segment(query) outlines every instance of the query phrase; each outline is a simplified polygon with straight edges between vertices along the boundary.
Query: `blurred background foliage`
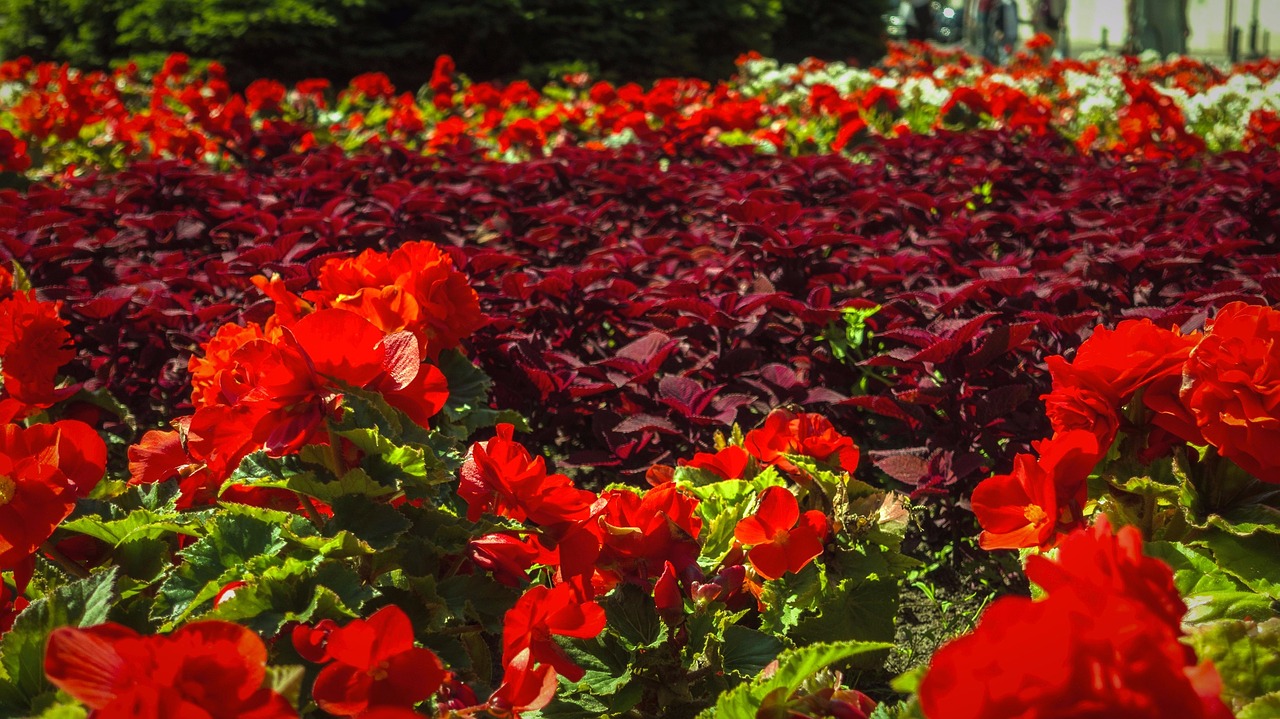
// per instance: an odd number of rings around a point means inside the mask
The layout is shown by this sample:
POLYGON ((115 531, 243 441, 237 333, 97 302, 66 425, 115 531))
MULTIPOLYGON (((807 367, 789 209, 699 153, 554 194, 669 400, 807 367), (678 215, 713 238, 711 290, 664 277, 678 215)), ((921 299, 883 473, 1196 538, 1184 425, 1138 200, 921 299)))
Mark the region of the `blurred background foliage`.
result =
POLYGON ((870 64, 883 55, 883 0, 503 0, 442 1, 438 0, 0 0, 0 57, 64 61, 81 68, 102 68, 131 57, 156 66, 168 52, 184 51, 196 59, 218 60, 227 66, 232 82, 240 86, 262 76, 290 82, 309 77, 327 77, 340 83, 361 72, 383 71, 402 87, 418 86, 428 78, 436 55, 452 54, 460 70, 475 79, 529 78, 539 80, 565 69, 587 69, 607 79, 645 81, 664 76, 724 77, 732 71, 734 57, 750 49, 791 61, 810 55, 870 64))

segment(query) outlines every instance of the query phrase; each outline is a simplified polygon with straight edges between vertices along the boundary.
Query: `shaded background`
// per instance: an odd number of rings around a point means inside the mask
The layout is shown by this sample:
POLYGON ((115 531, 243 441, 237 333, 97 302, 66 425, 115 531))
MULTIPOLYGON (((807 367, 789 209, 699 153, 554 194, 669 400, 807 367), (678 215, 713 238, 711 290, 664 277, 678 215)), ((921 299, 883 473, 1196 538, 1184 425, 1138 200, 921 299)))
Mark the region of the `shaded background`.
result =
POLYGON ((607 79, 645 81, 664 76, 691 76, 714 79, 730 74, 735 56, 752 49, 790 62, 811 56, 873 64, 884 53, 884 13, 891 3, 886 0, 497 0, 441 1, 421 0, 0 0, 0 58, 30 55, 35 59, 65 61, 82 68, 102 68, 131 57, 156 66, 164 55, 176 51, 226 64, 232 84, 243 85, 262 76, 287 81, 322 76, 341 83, 362 72, 383 71, 399 86, 416 86, 428 80, 436 55, 452 54, 460 71, 478 80, 524 77, 537 80, 569 70, 589 70, 607 79))

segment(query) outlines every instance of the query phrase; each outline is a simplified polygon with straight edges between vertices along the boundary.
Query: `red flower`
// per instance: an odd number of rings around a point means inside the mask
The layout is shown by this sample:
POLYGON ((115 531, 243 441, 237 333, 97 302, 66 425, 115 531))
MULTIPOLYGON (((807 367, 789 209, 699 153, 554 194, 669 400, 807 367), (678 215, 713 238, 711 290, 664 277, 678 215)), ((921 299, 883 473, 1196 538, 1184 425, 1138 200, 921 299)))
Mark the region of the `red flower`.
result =
POLYGON ((807 456, 819 461, 835 465, 851 474, 856 469, 860 454, 852 439, 837 432, 829 420, 821 415, 810 413, 797 413, 784 409, 776 409, 769 414, 763 427, 749 432, 744 440, 744 448, 763 463, 777 465, 779 469, 793 474, 799 470, 785 458, 786 454, 807 456))
POLYGON ((406 333, 388 335, 355 313, 333 309, 308 314, 289 327, 276 327, 265 333, 253 326, 243 330, 221 331, 210 341, 204 358, 193 357, 189 365, 194 376, 200 378, 193 400, 197 409, 189 425, 187 448, 191 455, 207 463, 214 479, 223 478, 250 452, 262 447, 277 456, 295 452, 306 444, 326 443, 325 420, 339 416, 341 404, 340 384, 379 391, 390 404, 404 411, 417 422, 424 423, 442 407, 448 395, 443 376, 436 368, 420 365, 416 339, 406 333))
POLYGON ((168 635, 142 636, 118 624, 105 624, 88 628, 59 627, 50 634, 45 655, 45 673, 53 684, 94 710, 95 719, 168 719, 174 717, 209 717, 213 719, 272 719, 298 715, 283 697, 262 685, 266 675, 267 649, 259 637, 244 627, 224 621, 203 621, 189 624, 168 635))
POLYGON ((735 528, 735 538, 744 545, 751 546, 748 559, 759 575, 767 579, 777 579, 787 572, 797 573, 823 552, 823 545, 829 529, 827 518, 820 510, 810 510, 801 515, 796 497, 784 487, 774 486, 762 491, 759 507, 754 515, 742 519, 735 528))
POLYGON ((525 648, 505 663, 505 670, 502 683, 490 698, 487 704, 490 713, 500 717, 518 717, 523 711, 535 711, 546 706, 554 696, 557 684, 557 675, 555 670, 550 664, 534 664, 531 648, 525 648))
POLYGON ((746 471, 751 456, 742 447, 735 445, 730 445, 715 453, 698 453, 691 459, 687 461, 681 461, 681 465, 706 470, 712 472, 725 479, 741 479, 746 471))
POLYGON ((1087 497, 1086 480, 1104 452, 1093 433, 1085 430, 1072 430, 1033 444, 1040 458, 1021 453, 1014 458, 1014 470, 1011 474, 993 476, 979 483, 971 498, 972 509, 983 529, 978 540, 984 549, 1008 549, 1032 547, 1050 548, 1057 541, 1059 533, 1080 525, 1083 507, 1087 497))
POLYGON ((698 500, 681 492, 673 482, 647 490, 643 495, 629 490, 607 490, 600 495, 606 502, 596 521, 588 524, 587 528, 599 541, 600 553, 596 566, 604 586, 622 579, 648 586, 649 581, 660 574, 669 560, 679 576, 695 572, 700 547, 697 541, 703 522, 697 514, 698 500))
POLYGON ((320 670, 311 692, 317 704, 326 712, 341 716, 361 716, 370 708, 380 706, 410 707, 434 694, 443 681, 445 672, 439 659, 430 650, 414 647, 413 627, 404 612, 394 605, 377 610, 368 620, 358 619, 329 633, 325 654, 332 662, 320 670))
POLYGON ((395 95, 395 87, 384 73, 365 73, 351 79, 349 87, 370 100, 389 99, 395 95))
POLYGON ((87 496, 102 478, 106 463, 106 446, 94 430, 78 421, 66 420, 51 424, 39 424, 26 429, 13 425, 0 425, 0 570, 13 568, 33 554, 52 534, 55 528, 71 513, 77 498, 87 496))
POLYGON ((935 655, 919 690, 920 705, 930 719, 1064 719, 1122 717, 1129 719, 1227 719, 1233 715, 1219 697, 1223 686, 1212 664, 1196 664, 1192 650, 1180 642, 1181 601, 1172 587, 1172 572, 1163 562, 1139 556, 1137 530, 1127 529, 1114 538, 1105 522, 1093 530, 1077 532, 1062 543, 1067 557, 1059 568, 1043 557, 1029 572, 1049 581, 1048 597, 1038 602, 1016 596, 998 599, 984 614, 974 632, 942 647, 935 655))
POLYGON ((1181 396, 1182 403, 1189 409, 1204 440, 1255 477, 1270 483, 1280 483, 1280 457, 1275 449, 1280 446, 1280 310, 1235 302, 1225 306, 1206 328, 1206 332, 1190 353, 1184 369, 1181 396))
POLYGON ((465 275, 455 269, 452 259, 431 242, 408 242, 389 254, 368 250, 353 258, 327 261, 319 271, 319 289, 303 295, 318 307, 333 307, 354 311, 385 332, 410 331, 416 336, 422 357, 434 360, 442 350, 453 348, 487 321, 480 310, 478 296, 465 275))
POLYGON ((571 681, 580 681, 585 671, 573 662, 552 637, 561 636, 585 639, 595 638, 603 629, 606 621, 604 610, 593 601, 581 601, 571 585, 562 584, 552 588, 537 586, 530 588, 505 615, 503 633, 503 664, 509 667, 521 653, 528 650, 529 664, 546 664, 571 681))
POLYGON ((514 147, 534 151, 540 151, 546 143, 546 136, 542 126, 530 118, 522 117, 509 124, 498 136, 499 149, 504 152, 514 147))
POLYGON ((523 522, 527 520, 546 527, 552 527, 585 520, 589 515, 596 496, 589 491, 577 489, 568 477, 558 474, 547 475, 543 458, 531 456, 527 449, 512 439, 514 428, 511 424, 499 424, 495 438, 473 445, 461 469, 458 493, 468 503, 468 520, 475 522, 486 512, 523 522))
POLYGON ((660 616, 670 622, 677 621, 684 613, 684 595, 677 580, 675 567, 667 560, 662 573, 654 585, 654 595, 655 605, 660 616))
POLYGON ((30 292, 18 292, 0 302, 0 375, 3 379, 3 392, 0 397, 0 421, 14 421, 46 408, 73 392, 75 388, 55 389, 56 371, 74 357, 66 322, 59 317, 61 303, 39 301, 30 292))
POLYGON ((435 62, 431 78, 429 83, 433 93, 433 103, 437 109, 444 109, 452 105, 452 97, 455 90, 455 86, 453 77, 456 72, 456 67, 451 55, 440 55, 435 62))
POLYGON ((329 619, 322 619, 314 625, 302 624, 296 624, 290 634, 291 641, 295 649, 302 658, 313 663, 326 663, 330 658, 327 647, 330 636, 338 627, 337 623, 329 619))

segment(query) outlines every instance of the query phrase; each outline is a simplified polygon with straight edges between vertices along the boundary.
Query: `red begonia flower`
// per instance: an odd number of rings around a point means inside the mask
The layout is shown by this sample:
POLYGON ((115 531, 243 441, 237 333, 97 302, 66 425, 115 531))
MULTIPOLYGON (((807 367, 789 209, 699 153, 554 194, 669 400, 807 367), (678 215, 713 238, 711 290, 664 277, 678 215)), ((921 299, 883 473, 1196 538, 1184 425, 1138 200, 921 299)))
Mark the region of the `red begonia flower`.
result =
POLYGON ((473 445, 461 469, 458 493, 468 503, 468 520, 475 522, 486 512, 523 522, 527 520, 548 527, 582 521, 587 518, 596 499, 594 493, 576 488, 569 478, 560 474, 547 475, 544 458, 531 456, 527 449, 513 440, 514 427, 509 424, 499 424, 495 438, 473 445))
POLYGON ((1183 372, 1180 397, 1194 419, 1199 435, 1222 455, 1264 482, 1280 483, 1280 459, 1275 448, 1280 447, 1280 310, 1234 302, 1222 308, 1191 352, 1183 372))
POLYGON ((655 583, 653 592, 656 607, 659 615, 668 621, 676 621, 684 614, 684 595, 678 582, 675 568, 669 560, 664 565, 663 571, 655 583))
POLYGON ((1023 454, 1015 456, 1013 473, 1006 475, 997 475, 981 481, 971 497, 971 506, 983 530, 978 540, 984 549, 1051 548, 1062 534, 1082 525, 1082 512, 1087 496, 1087 479, 1105 450, 1099 448, 1096 435, 1087 430, 1072 430, 1033 444, 1040 457, 1023 454))
POLYGON ((59 317, 60 303, 39 301, 31 292, 17 292, 0 302, 0 376, 3 380, 0 392, 0 421, 10 422, 47 408, 74 392, 74 387, 60 390, 55 387, 57 370, 75 357, 66 322, 59 317))
POLYGON ((538 710, 546 706, 554 696, 557 685, 557 673, 551 664, 536 664, 530 647, 526 647, 504 662, 503 682, 489 699, 488 704, 491 713, 499 717, 518 716, 521 712, 538 710))
POLYGON ((797 468, 785 458, 786 454, 807 456, 822 462, 837 466, 846 472, 852 473, 856 468, 861 454, 852 439, 839 433, 827 418, 814 413, 797 413, 784 409, 775 409, 767 416, 763 427, 747 433, 744 442, 744 448, 763 463, 776 465, 779 469, 791 473, 798 472, 797 468))
POLYGON ((321 268, 318 276, 319 289, 303 294, 318 307, 334 307, 354 312, 367 319, 385 332, 409 331, 415 335, 423 358, 434 359, 444 350, 456 347, 459 342, 487 322, 479 307, 478 296, 465 275, 454 268, 453 260, 432 242, 409 242, 389 254, 368 250, 353 258, 328 260, 321 268))
POLYGON ((413 625, 403 611, 393 605, 379 610, 367 619, 358 619, 330 632, 325 650, 330 661, 317 676, 311 693, 318 706, 328 713, 343 716, 357 716, 375 706, 396 706, 409 707, 433 695, 444 680, 444 669, 439 659, 430 650, 414 647, 413 625))
POLYGON ((673 482, 649 489, 642 495, 623 489, 602 491, 601 498, 605 503, 596 520, 585 527, 596 536, 600 545, 600 555, 596 563, 598 570, 616 581, 622 579, 645 585, 661 573, 667 561, 672 562, 679 576, 695 570, 700 547, 697 541, 703 522, 697 513, 698 499, 682 492, 673 482))
POLYGON ((606 619, 604 611, 596 602, 581 600, 570 585, 562 584, 552 588, 537 586, 530 588, 505 615, 503 630, 503 664, 509 667, 523 651, 529 650, 529 663, 548 664, 559 674, 574 682, 580 680, 585 671, 573 662, 552 637, 562 636, 586 639, 594 638, 603 630, 606 619))
POLYGON ((1180 641, 1181 601, 1172 589, 1172 570, 1161 562, 1136 555, 1140 542, 1134 529, 1115 538, 1107 525, 1077 532, 1062 542, 1069 550, 1068 566, 1052 567, 1052 561, 1042 558, 1033 572, 1049 582, 1046 599, 1035 601, 1020 597, 1001 597, 984 613, 974 632, 948 643, 936 652, 918 692, 921 705, 929 719, 1065 719, 1123 717, 1130 719, 1228 719, 1233 715, 1221 699, 1222 683, 1211 663, 1196 664, 1194 652, 1180 641))
POLYGON ((143 636, 118 624, 105 624, 87 628, 60 627, 51 632, 45 654, 45 673, 53 684, 94 710, 93 717, 103 719, 168 719, 172 717, 207 717, 211 719, 272 719, 298 716, 296 712, 283 697, 262 685, 266 676, 267 649, 258 636, 243 626, 221 621, 201 621, 184 626, 169 635, 143 636))
POLYGON ((796 497, 784 487, 774 486, 764 490, 756 513, 741 520, 735 527, 735 538, 744 545, 749 545, 748 559, 759 575, 767 579, 778 579, 787 572, 797 573, 822 553, 829 526, 826 516, 819 510, 810 510, 801 515, 796 497))
POLYGON ((302 658, 313 663, 324 663, 330 659, 327 648, 330 635, 338 628, 337 623, 330 619, 322 619, 314 625, 304 624, 296 624, 291 632, 291 641, 295 649, 302 658))
POLYGON ((51 424, 41 424, 26 428, 10 425, 0 426, 0 571, 14 568, 31 556, 71 512, 77 499, 87 495, 101 479, 105 470, 106 450, 103 440, 88 426, 72 419, 51 424))
POLYGON ((690 460, 681 462, 682 466, 687 466, 712 472, 725 479, 741 479, 746 471, 751 455, 739 445, 730 445, 715 453, 698 453, 690 460))

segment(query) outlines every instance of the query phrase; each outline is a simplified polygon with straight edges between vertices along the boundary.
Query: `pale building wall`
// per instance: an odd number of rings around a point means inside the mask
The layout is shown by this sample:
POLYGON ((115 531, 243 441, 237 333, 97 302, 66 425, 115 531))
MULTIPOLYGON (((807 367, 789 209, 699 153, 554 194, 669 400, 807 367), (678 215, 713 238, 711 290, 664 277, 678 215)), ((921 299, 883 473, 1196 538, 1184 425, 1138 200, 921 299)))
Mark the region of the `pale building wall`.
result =
MULTIPOLYGON (((1241 29, 1241 57, 1247 56, 1249 48, 1249 31, 1254 0, 1190 0, 1188 15, 1191 32, 1188 43, 1191 54, 1221 59, 1227 55, 1228 12, 1234 4, 1234 24, 1241 29)), ((1109 46, 1114 49, 1124 44, 1127 32, 1124 0, 1068 0, 1067 23, 1072 54, 1099 48, 1105 28, 1109 46)), ((1270 54, 1280 56, 1280 0, 1258 0, 1259 22, 1258 48, 1263 47, 1263 31, 1271 32, 1270 54)), ((1024 11, 1029 13, 1035 2, 1023 2, 1024 11)))

